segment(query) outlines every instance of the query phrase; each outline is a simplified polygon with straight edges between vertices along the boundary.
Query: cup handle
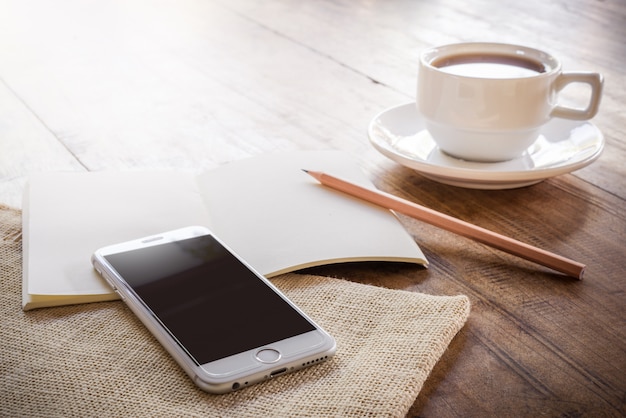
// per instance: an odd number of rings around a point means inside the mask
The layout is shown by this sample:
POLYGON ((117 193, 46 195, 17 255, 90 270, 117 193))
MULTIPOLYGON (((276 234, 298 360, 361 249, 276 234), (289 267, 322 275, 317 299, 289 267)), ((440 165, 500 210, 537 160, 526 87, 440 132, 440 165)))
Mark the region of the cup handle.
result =
POLYGON ((565 72, 560 74, 555 83, 555 88, 557 92, 561 91, 568 84, 577 82, 589 84, 591 88, 591 95, 589 104, 586 109, 577 109, 561 106, 557 106, 552 110, 551 115, 553 117, 578 120, 587 120, 592 118, 597 114, 603 89, 603 79, 602 74, 590 72, 565 72))

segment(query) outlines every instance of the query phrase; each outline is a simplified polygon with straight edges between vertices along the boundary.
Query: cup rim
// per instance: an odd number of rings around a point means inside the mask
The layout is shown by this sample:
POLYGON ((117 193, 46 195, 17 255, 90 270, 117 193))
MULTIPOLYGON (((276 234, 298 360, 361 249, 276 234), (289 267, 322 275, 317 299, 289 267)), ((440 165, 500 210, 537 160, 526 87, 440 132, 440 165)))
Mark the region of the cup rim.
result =
POLYGON ((486 79, 480 77, 447 73, 432 64, 435 58, 463 53, 479 53, 484 52, 497 53, 515 56, 519 56, 532 57, 532 59, 540 61, 549 70, 530 76, 495 79, 487 78, 488 79, 506 81, 542 77, 546 77, 558 72, 561 70, 561 62, 551 54, 543 50, 527 46, 509 43, 485 42, 461 42, 432 47, 425 50, 420 53, 420 63, 424 67, 450 76, 469 79, 486 79))

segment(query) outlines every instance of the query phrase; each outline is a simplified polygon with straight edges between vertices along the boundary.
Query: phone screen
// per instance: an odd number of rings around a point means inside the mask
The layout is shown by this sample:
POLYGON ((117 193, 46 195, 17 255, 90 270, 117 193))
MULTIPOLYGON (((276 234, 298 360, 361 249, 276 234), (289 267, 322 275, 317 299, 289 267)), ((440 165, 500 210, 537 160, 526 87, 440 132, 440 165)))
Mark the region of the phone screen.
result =
POLYGON ((106 259, 194 359, 200 365, 311 331, 317 328, 261 280, 210 234, 105 256, 106 259))

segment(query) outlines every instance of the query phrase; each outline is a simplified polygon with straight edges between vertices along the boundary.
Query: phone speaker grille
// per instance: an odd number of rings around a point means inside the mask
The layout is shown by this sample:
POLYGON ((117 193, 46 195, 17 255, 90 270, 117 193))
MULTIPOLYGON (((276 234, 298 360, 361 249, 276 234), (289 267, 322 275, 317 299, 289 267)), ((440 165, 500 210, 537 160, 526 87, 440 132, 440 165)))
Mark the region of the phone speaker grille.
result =
POLYGON ((308 361, 306 363, 302 363, 302 367, 305 367, 320 362, 327 360, 328 356, 323 356, 325 357, 320 357, 320 358, 308 361))

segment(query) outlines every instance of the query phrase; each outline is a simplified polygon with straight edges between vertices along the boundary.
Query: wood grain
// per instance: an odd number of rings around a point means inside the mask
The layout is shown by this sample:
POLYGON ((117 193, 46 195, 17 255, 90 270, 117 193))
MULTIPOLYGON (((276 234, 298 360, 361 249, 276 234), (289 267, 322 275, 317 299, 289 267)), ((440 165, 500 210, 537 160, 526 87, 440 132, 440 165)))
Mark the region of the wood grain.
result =
POLYGON ((584 264, 506 236, 494 232, 487 229, 431 209, 394 195, 363 187, 323 172, 305 171, 325 186, 342 192, 390 210, 399 215, 404 215, 489 246, 550 268, 571 277, 582 280, 585 267, 584 264))
MULTIPOLYGON (((432 263, 428 270, 400 264, 349 264, 318 268, 315 272, 386 287, 436 294, 467 294, 473 303, 470 319, 436 367, 411 410, 410 416, 626 416, 626 316, 624 298, 626 287, 626 82, 623 74, 626 51, 626 4, 619 0, 572 0, 507 2, 440 0, 402 0, 380 1, 326 0, 304 2, 233 0, 115 0, 104 2, 21 0, 0 0, 0 202, 20 207, 22 188, 29 174, 48 170, 173 169, 196 172, 249 156, 289 149, 342 149, 356 157, 378 188, 444 213, 587 264, 584 281, 571 280, 531 263, 404 216, 400 218, 432 263), (418 53, 424 48, 445 43, 480 40, 517 43, 545 49, 562 59, 565 70, 599 71, 605 76, 604 96, 595 123, 603 132, 607 143, 602 158, 585 168, 523 189, 492 191, 470 190, 435 183, 381 156, 368 143, 365 130, 372 117, 387 107, 411 101, 415 96, 418 53)), ((585 90, 566 90, 562 98, 569 103, 585 99, 585 90)))

